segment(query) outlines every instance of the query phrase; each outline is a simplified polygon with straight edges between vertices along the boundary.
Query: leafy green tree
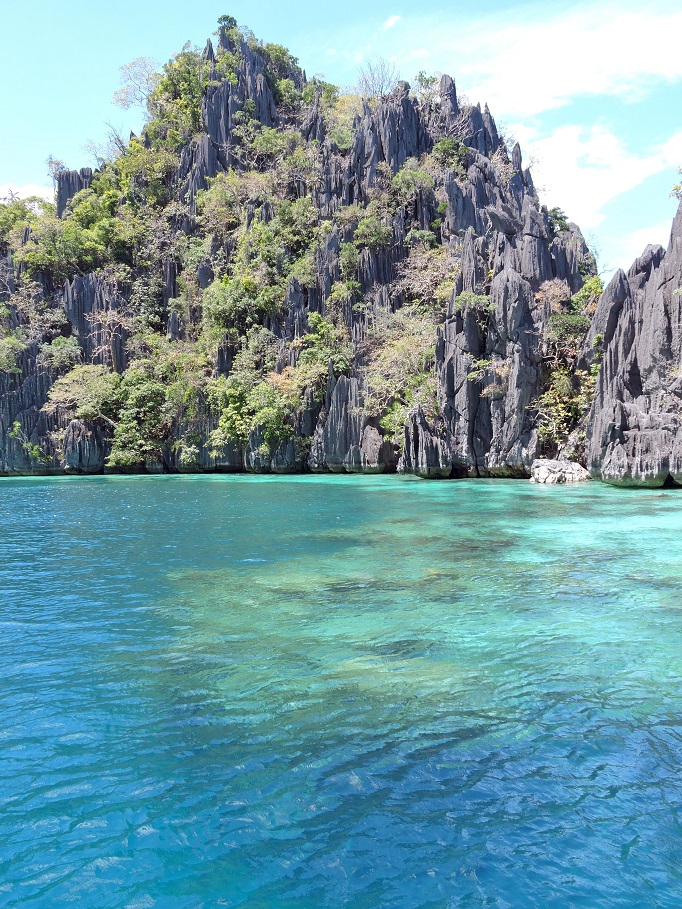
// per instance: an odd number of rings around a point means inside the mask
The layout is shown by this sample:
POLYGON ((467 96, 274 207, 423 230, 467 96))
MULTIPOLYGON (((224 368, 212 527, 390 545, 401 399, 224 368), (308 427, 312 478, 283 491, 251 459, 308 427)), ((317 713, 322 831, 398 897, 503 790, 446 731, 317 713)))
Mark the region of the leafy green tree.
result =
POLYGON ((549 453, 555 454, 560 446, 566 442, 570 434, 584 418, 592 402, 599 365, 597 361, 590 371, 577 371, 572 374, 568 366, 562 365, 552 371, 549 378, 549 385, 534 403, 540 441, 549 453))
POLYGON ((77 366, 55 382, 48 394, 48 401, 44 408, 48 411, 53 411, 58 408, 72 413, 76 418, 89 422, 100 422, 114 428, 120 405, 119 389, 120 385, 120 376, 104 366, 86 364, 77 366))
POLYGON ((4 373, 17 374, 21 372, 19 365, 19 359, 22 353, 26 348, 26 342, 15 332, 0 333, 0 374, 4 373))
POLYGON ((325 392, 330 362, 336 375, 347 374, 352 364, 353 352, 347 330, 343 324, 336 324, 324 318, 318 313, 313 312, 308 314, 309 332, 303 336, 296 345, 300 351, 295 372, 295 379, 301 392, 311 392, 315 400, 320 401, 325 392))
POLYGON ((29 275, 41 273, 49 277, 54 287, 75 276, 92 271, 105 264, 109 258, 106 239, 100 232, 82 228, 74 219, 60 220, 53 214, 45 214, 33 227, 29 241, 16 252, 16 260, 23 263, 29 275))
POLYGON ((138 106, 146 109, 159 84, 161 78, 158 63, 149 57, 139 57, 129 63, 120 67, 120 88, 115 92, 113 100, 115 105, 125 110, 138 106))
POLYGON ((554 207, 548 211, 551 235, 555 235, 570 230, 569 226, 568 217, 562 209, 558 207, 554 207))
POLYGON ((404 425, 412 408, 421 405, 427 416, 432 417, 437 411, 434 365, 437 320, 434 312, 408 305, 393 313, 386 313, 374 327, 371 338, 372 349, 365 375, 369 390, 366 399, 366 408, 377 417, 393 442, 400 448, 404 425))
POLYGON ((593 315, 604 288, 603 282, 599 276, 593 276, 586 279, 581 289, 572 297, 571 302, 572 308, 578 310, 585 315, 593 315))
POLYGON ((419 192, 431 192, 434 187, 434 180, 432 176, 421 168, 418 161, 413 158, 408 160, 393 178, 391 182, 390 193, 397 205, 405 205, 414 200, 419 192))
POLYGON ((211 434, 209 441, 214 454, 221 453, 229 442, 244 445, 253 431, 260 431, 267 449, 271 451, 294 434, 297 411, 301 404, 299 391, 289 369, 277 374, 274 370, 277 358, 277 342, 273 334, 261 327, 255 327, 248 332, 236 357, 231 374, 215 381, 208 392, 212 406, 219 416, 218 429, 211 434))
POLYGON ((143 465, 148 459, 157 460, 161 456, 163 448, 170 435, 171 427, 170 411, 167 405, 166 386, 160 382, 140 364, 132 367, 122 377, 117 394, 121 402, 118 421, 114 430, 112 449, 106 462, 111 466, 133 467, 143 465))
POLYGON ((460 179, 465 178, 467 173, 470 151, 461 141, 453 137, 444 137, 435 143, 431 153, 434 160, 441 166, 454 169, 460 179))
POLYGON ((300 71, 298 58, 294 57, 287 49, 281 45, 273 43, 266 43, 259 47, 259 51, 269 69, 277 79, 288 78, 300 71))
POLYGON ((262 289, 253 274, 245 273, 231 278, 226 276, 213 282, 204 293, 202 302, 205 319, 211 324, 224 330, 236 329, 239 334, 259 323, 265 314, 274 314, 278 307, 278 301, 274 295, 262 289))
POLYGON ((340 247, 339 262, 341 274, 345 281, 352 280, 356 277, 359 259, 358 251, 355 245, 351 243, 342 243, 340 247))
POLYGON ((299 66, 299 60, 280 44, 266 43, 256 48, 264 60, 266 67, 266 76, 276 103, 294 111, 300 107, 302 97, 296 83, 302 81, 302 73, 299 66))
POLYGON ((0 202, 0 254, 5 255, 11 249, 15 249, 21 244, 23 232, 25 228, 37 222, 44 213, 54 213, 54 206, 39 197, 34 196, 24 199, 10 196, 0 202))
POLYGON ((435 100, 438 90, 439 78, 435 75, 428 75, 422 69, 415 77, 413 90, 422 104, 430 104, 435 100))
POLYGON ((228 15, 223 15, 218 18, 218 25, 220 29, 225 29, 226 31, 230 31, 236 29, 238 24, 236 19, 232 16, 228 15))
POLYGON ((200 52, 187 43, 181 52, 173 57, 164 67, 156 88, 149 97, 149 106, 157 120, 149 125, 149 131, 156 139, 165 132, 170 141, 179 142, 183 137, 196 134, 202 129, 201 104, 204 90, 208 82, 208 71, 204 66, 200 52))
POLYGON ((375 216, 368 216, 361 219, 354 233, 353 242, 359 249, 366 248, 375 250, 387 246, 392 242, 393 234, 391 227, 381 221, 375 216))
POLYGON ((492 312, 495 308, 488 295, 477 294, 470 291, 464 291, 455 298, 453 308, 456 313, 462 312, 466 310, 475 310, 486 313, 492 312))
POLYGON ((116 161, 116 171, 119 176, 121 191, 133 202, 146 202, 158 206, 165 205, 170 199, 170 190, 172 179, 178 165, 177 157, 170 149, 162 147, 147 148, 133 137, 126 152, 116 161))
POLYGON ((82 352, 79 344, 76 338, 60 336, 49 342, 43 343, 40 348, 40 359, 47 365, 56 370, 67 370, 72 368, 81 361, 82 352))

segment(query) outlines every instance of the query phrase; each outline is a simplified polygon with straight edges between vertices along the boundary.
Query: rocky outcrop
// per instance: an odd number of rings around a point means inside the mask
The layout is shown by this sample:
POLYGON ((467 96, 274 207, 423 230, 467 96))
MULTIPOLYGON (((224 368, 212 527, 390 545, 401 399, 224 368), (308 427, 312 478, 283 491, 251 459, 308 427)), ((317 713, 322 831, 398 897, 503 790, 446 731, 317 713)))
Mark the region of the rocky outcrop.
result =
POLYGON ((66 428, 62 444, 62 456, 65 473, 92 474, 100 473, 104 468, 105 459, 107 448, 101 429, 84 423, 79 420, 71 420, 66 428))
MULTIPOLYGON (((247 115, 262 126, 298 129, 320 175, 311 180, 304 167, 292 180, 291 198, 309 194, 326 229, 315 254, 313 277, 290 278, 280 308, 262 320, 278 347, 276 372, 295 367, 315 312, 332 319, 354 352, 351 362, 335 374, 331 364, 324 401, 311 391, 289 429, 293 435, 278 446, 267 444, 259 428, 217 455, 208 441, 218 422, 205 400, 173 420, 173 435, 146 470, 404 472, 423 477, 543 477, 540 482, 567 482, 578 470, 543 460, 537 429, 538 398, 548 386, 547 334, 553 310, 542 290, 550 281, 565 286, 568 300, 594 271, 594 263, 577 226, 556 219, 541 206, 518 144, 509 153, 486 106, 463 104, 449 75, 442 77, 438 91, 420 98, 402 81, 388 96, 362 104, 348 137, 334 126, 320 94, 304 116, 274 102, 278 89, 266 47, 222 29, 217 52, 209 41, 199 67, 206 86, 201 104, 202 132, 181 141, 171 192, 176 214, 170 223, 182 241, 202 238, 196 198, 219 173, 244 166, 243 123, 247 115), (415 404, 407 415, 398 446, 368 406, 368 369, 376 324, 412 299, 401 283, 415 233, 447 248, 454 290, 437 332, 434 371, 435 402, 415 404), (330 297, 334 285, 346 278, 339 261, 365 208, 373 199, 391 233, 389 242, 369 243, 359 251, 351 295, 330 297), (409 196, 399 196, 391 177, 418 158, 431 176, 409 196), (438 154, 424 160, 442 138, 454 139, 450 166, 438 154), (236 66, 228 78, 224 72, 227 59, 236 66)), ((678 212, 669 248, 649 247, 628 273, 618 272, 603 294, 571 368, 584 376, 600 368, 587 428, 587 461, 591 475, 611 482, 653 485, 682 480, 682 299, 678 294, 682 264, 682 215, 678 212)), ((43 409, 55 374, 40 356, 40 341, 33 334, 15 369, 0 376, 0 471, 60 470, 85 474, 103 470, 111 442, 109 430, 43 409)), ((76 276, 59 293, 40 275, 50 307, 64 307, 68 323, 45 334, 43 342, 58 332, 77 338, 84 362, 105 365, 122 374, 129 364, 128 336, 134 324, 132 277, 120 286, 112 270, 76 276)), ((212 238, 192 276, 182 275, 183 256, 168 239, 155 265, 163 333, 168 341, 193 343, 201 317, 202 294, 233 254, 235 241, 212 238), (191 286, 194 296, 186 313, 170 304, 191 286)), ((68 200, 92 183, 92 171, 84 169, 57 174, 57 205, 60 216, 68 215, 68 200)), ((0 301, 8 300, 21 278, 6 248, 0 249, 0 301)), ((239 338, 218 343, 213 376, 229 376, 239 349, 239 338)), ((275 214, 271 201, 248 199, 244 204, 246 224, 271 222, 275 214)), ((290 60, 288 78, 300 90, 306 77, 290 60)), ((21 329, 19 310, 9 305, 10 330, 21 329)), ((574 432, 583 445, 585 419, 574 432)))
POLYGON ((266 78, 264 60, 245 40, 234 41, 225 31, 220 37, 221 46, 240 60, 235 82, 219 77, 212 43, 208 41, 204 54, 205 65, 210 68, 210 82, 202 101, 202 118, 205 131, 186 145, 182 153, 176 178, 176 192, 179 198, 188 203, 191 211, 195 211, 197 193, 208 187, 208 180, 236 164, 233 130, 237 122, 236 117, 248 101, 253 105, 252 116, 264 126, 271 127, 277 124, 278 118, 274 99, 266 78))
POLYGON ((436 435, 433 427, 429 424, 420 405, 412 414, 404 430, 404 439, 403 452, 398 465, 398 472, 403 473, 411 473, 423 478, 449 478, 453 473, 453 468, 449 451, 443 440, 436 435))
POLYGON ((550 485, 579 483, 590 480, 590 474, 583 466, 576 462, 546 459, 536 459, 531 466, 531 482, 550 485))
POLYGON ((603 358, 588 424, 588 466, 592 475, 612 484, 625 485, 660 486, 671 480, 682 484, 682 295, 682 204, 674 221, 668 249, 650 245, 625 276, 622 271, 616 274, 602 296, 591 333, 602 332, 603 358))
MULTIPOLYGON (((563 238, 551 238, 545 216, 530 195, 503 197, 504 186, 487 170, 489 179, 480 186, 490 203, 484 208, 489 218, 486 238, 477 238, 474 225, 469 224, 462 243, 461 272, 457 292, 481 293, 488 289, 489 302, 481 308, 459 307, 454 296, 436 348, 436 367, 443 420, 427 445, 425 438, 431 432, 422 414, 409 426, 411 451, 420 451, 419 460, 412 455, 403 457, 404 470, 420 462, 418 474, 517 477, 529 477, 532 463, 539 451, 531 404, 542 388, 543 368, 542 337, 550 311, 536 299, 535 292, 543 282, 555 278, 580 287, 580 263, 587 263, 589 254, 577 227, 563 238), (488 288, 482 276, 493 274, 488 288)), ((484 172, 489 166, 479 160, 472 167, 484 172)), ((479 217, 480 207, 470 209, 479 217)))
MULTIPOLYGON (((39 341, 32 341, 23 350, 14 369, 0 374, 0 474, 66 473, 96 473, 102 471, 112 441, 99 427, 82 423, 57 410, 46 410, 49 390, 59 374, 42 360, 39 341)), ((71 333, 79 342, 86 362, 105 364, 122 372, 127 362, 125 343, 127 337, 122 316, 125 300, 115 284, 96 275, 90 274, 66 283, 63 294, 56 297, 64 306, 66 318, 63 328, 65 333, 71 333)), ((18 322, 19 316, 13 311, 10 315, 18 322)))
POLYGON ((89 188, 91 184, 93 176, 93 171, 89 168, 83 168, 78 171, 74 170, 65 170, 57 172, 56 203, 58 217, 62 217, 66 211, 66 207, 70 199, 80 191, 89 188))
POLYGON ((88 274, 82 277, 78 276, 71 282, 66 282, 63 297, 65 311, 74 335, 78 339, 85 361, 109 366, 119 373, 123 372, 127 364, 126 342, 128 337, 128 320, 126 316, 126 297, 115 280, 95 274, 88 274))
MULTIPOLYGON (((162 460, 171 469, 277 471, 385 472, 398 469, 426 477, 469 476, 527 476, 537 452, 537 438, 528 409, 541 384, 540 338, 547 313, 535 304, 534 292, 544 281, 557 277, 579 288, 587 250, 577 228, 560 237, 552 237, 546 213, 540 209, 529 173, 523 170, 520 148, 515 148, 510 162, 488 109, 460 106, 452 79, 442 77, 438 105, 423 109, 404 82, 378 104, 366 104, 355 124, 352 147, 344 154, 327 138, 318 103, 311 110, 302 128, 303 135, 321 142, 321 180, 311 193, 321 216, 331 216, 341 206, 370 201, 381 164, 391 172, 429 151, 441 135, 455 135, 468 149, 466 179, 452 171, 444 173, 444 194, 448 201, 442 220, 442 239, 451 246, 457 266, 457 286, 437 342, 436 373, 441 415, 434 422, 419 407, 408 417, 401 456, 376 419, 365 410, 362 363, 357 363, 350 375, 330 376, 324 407, 302 419, 300 432, 311 441, 307 456, 291 441, 271 453, 256 432, 242 451, 232 450, 216 459, 204 445, 182 445, 182 427, 162 460), (490 298, 483 310, 457 306, 457 297, 463 291, 490 298)), ((196 196, 210 178, 236 164, 233 130, 247 100, 263 126, 277 125, 278 117, 260 54, 242 41, 237 48, 225 34, 220 39, 241 61, 236 82, 217 78, 216 57, 209 41, 203 58, 213 77, 202 101, 203 133, 184 146, 175 180, 175 194, 193 210, 196 196)), ((64 309, 87 362, 106 364, 121 373, 127 366, 127 295, 110 277, 86 275, 65 284, 64 309)), ((361 348, 372 316, 401 304, 393 289, 400 264, 406 256, 405 238, 411 224, 427 231, 437 215, 434 195, 419 191, 408 209, 399 208, 392 221, 393 243, 360 252, 357 275, 362 294, 374 307, 359 315, 349 302, 342 312, 352 341, 361 348)), ((285 344, 306 334, 308 311, 323 312, 332 286, 339 278, 339 246, 352 237, 337 227, 317 252, 317 286, 303 288, 291 280, 281 316, 273 317, 266 325, 285 344)), ((87 470, 102 462, 98 439, 88 435, 91 429, 73 426, 65 435, 64 469, 87 470)), ((65 200, 92 178, 88 171, 62 178, 62 195, 65 200)), ((165 301, 176 294, 176 264, 168 259, 163 277, 165 301)), ((176 314, 170 314, 166 333, 171 341, 183 337, 184 328, 176 314)), ((228 373, 231 361, 220 348, 217 374, 228 373)), ((203 440, 215 428, 207 417, 203 440)))
POLYGON ((311 441, 311 448, 308 464, 309 468, 316 472, 324 471, 358 473, 379 473, 396 469, 397 459, 394 448, 373 423, 363 408, 363 388, 360 378, 341 376, 336 379, 330 370, 326 404, 320 416, 311 441))
POLYGON ((37 343, 32 343, 21 353, 15 371, 0 373, 0 475, 62 472, 63 468, 60 456, 59 436, 66 425, 58 413, 47 414, 43 409, 50 388, 56 376, 38 361, 39 350, 37 343))

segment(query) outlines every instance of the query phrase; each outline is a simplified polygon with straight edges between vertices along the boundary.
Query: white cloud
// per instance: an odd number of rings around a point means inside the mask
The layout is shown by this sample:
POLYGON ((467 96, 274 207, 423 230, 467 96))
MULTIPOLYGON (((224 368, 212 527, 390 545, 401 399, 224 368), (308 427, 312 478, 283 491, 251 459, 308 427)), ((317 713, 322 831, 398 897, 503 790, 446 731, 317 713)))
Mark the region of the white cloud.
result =
POLYGON ((433 68, 451 72, 470 98, 488 103, 497 117, 528 117, 563 106, 576 97, 607 95, 638 102, 656 85, 682 79, 682 55, 679 51, 679 36, 682 32, 682 10, 675 0, 662 0, 657 5, 607 2, 583 2, 560 9, 547 5, 539 16, 537 4, 512 7, 508 13, 472 19, 435 17, 405 18, 400 47, 391 50, 407 60, 414 45, 429 47, 433 68))
POLYGON ((682 158, 682 131, 673 134, 665 143, 647 150, 643 153, 635 153, 608 127, 599 124, 589 127, 574 125, 562 126, 543 136, 538 135, 534 129, 518 125, 512 129, 532 163, 533 176, 544 202, 550 206, 558 205, 567 211, 571 219, 586 229, 596 228, 604 219, 604 207, 615 198, 643 183, 646 179, 676 165, 682 158))
POLYGON ((401 16, 397 15, 393 15, 386 20, 383 25, 383 30, 387 31, 395 26, 400 20, 401 16))
POLYGON ((0 199, 5 199, 11 194, 25 199, 31 196, 37 196, 50 202, 54 202, 54 191, 52 187, 48 187, 37 184, 28 184, 18 185, 14 183, 0 184, 0 199))
POLYGON ((670 218, 660 223, 636 230, 623 236, 621 249, 619 250, 621 267, 627 269, 632 262, 641 255, 648 244, 659 244, 666 248, 670 239, 671 227, 670 218), (624 265, 621 263, 629 263, 624 265))

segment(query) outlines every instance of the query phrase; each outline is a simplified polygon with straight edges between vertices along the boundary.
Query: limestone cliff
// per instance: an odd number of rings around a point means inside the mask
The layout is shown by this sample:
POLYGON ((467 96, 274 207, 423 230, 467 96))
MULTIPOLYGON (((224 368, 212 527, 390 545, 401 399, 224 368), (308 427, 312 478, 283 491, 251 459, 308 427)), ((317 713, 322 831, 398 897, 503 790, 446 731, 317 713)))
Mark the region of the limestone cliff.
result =
POLYGON ((626 274, 617 272, 603 294, 594 321, 594 329, 603 333, 604 360, 599 374, 588 426, 588 466, 594 476, 614 484, 660 486, 669 480, 682 483, 682 272, 682 204, 675 218, 667 251, 659 246, 649 246, 626 274))
MULTIPOLYGON (((25 253, 41 229, 30 223, 18 242, 0 244, 0 299, 7 311, 4 332, 17 348, 0 375, 0 473, 97 472, 107 469, 379 472, 397 470, 428 477, 491 476, 528 477, 535 457, 578 452, 595 476, 608 481, 659 484, 671 477, 682 482, 679 416, 681 353, 682 214, 678 213, 668 251, 650 247, 628 273, 614 276, 590 319, 574 310, 586 280, 595 276, 594 261, 577 226, 542 207, 518 145, 508 150, 487 108, 461 104, 450 76, 420 93, 401 81, 387 97, 359 99, 348 133, 341 135, 322 86, 311 83, 294 63, 235 32, 221 31, 217 49, 209 42, 195 64, 203 81, 196 126, 177 135, 157 119, 131 147, 130 157, 148 152, 154 166, 68 171, 58 174, 57 215, 66 224, 82 218, 85 204, 109 205, 107 218, 120 220, 157 205, 154 257, 108 250, 100 268, 74 267, 63 282, 25 253), (255 323, 266 332, 273 362, 252 380, 289 397, 294 375, 298 396, 276 431, 257 417, 235 419, 219 382, 234 375, 255 323), (424 395, 408 374, 404 392, 378 397, 375 363, 381 362, 378 328, 404 308, 432 323, 432 344, 419 366, 424 395), (245 275, 234 263, 295 204, 309 199, 317 238, 300 257, 307 271, 261 261, 245 275), (50 389, 80 363, 99 367, 108 375, 124 377, 110 414, 84 411, 75 399, 49 406, 50 389), (264 274, 280 268, 281 301, 247 320, 207 324, 208 300, 225 285, 274 291, 264 274), (160 398, 135 404, 135 375, 150 376, 162 345, 167 362, 195 357, 188 395, 163 395, 169 372, 154 377, 160 398), (229 231, 209 226, 202 200, 220 174, 231 180, 239 216, 229 231), (266 141, 291 151, 286 188, 268 197, 257 177, 275 167, 275 157, 244 157, 266 141), (570 411, 552 437, 546 406, 560 375, 570 411), (336 339, 323 368, 305 383, 312 344, 321 345, 315 324, 336 339), (431 261, 444 269, 439 288, 448 287, 447 300, 415 289, 415 276, 428 280, 431 261), (141 435, 143 421, 154 425, 153 441, 116 460, 126 432, 141 435), (556 341, 561 319, 580 334, 572 350, 556 341), (69 341, 69 363, 51 353, 55 341, 69 341), (375 230, 376 238, 362 241, 362 228, 375 230)), ((296 246, 296 236, 285 244, 279 260, 296 246)))

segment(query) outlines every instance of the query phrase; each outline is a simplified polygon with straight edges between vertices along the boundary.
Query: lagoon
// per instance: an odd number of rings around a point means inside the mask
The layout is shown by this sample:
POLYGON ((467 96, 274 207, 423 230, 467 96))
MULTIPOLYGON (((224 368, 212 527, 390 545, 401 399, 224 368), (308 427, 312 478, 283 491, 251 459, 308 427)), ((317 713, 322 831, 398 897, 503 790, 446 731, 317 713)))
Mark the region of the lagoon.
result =
POLYGON ((570 488, 542 487, 518 481, 425 482, 403 477, 158 476, 1 480, 0 644, 0 907, 194 907, 405 909, 453 907, 679 907, 682 903, 682 492, 619 489, 591 483, 570 488))

